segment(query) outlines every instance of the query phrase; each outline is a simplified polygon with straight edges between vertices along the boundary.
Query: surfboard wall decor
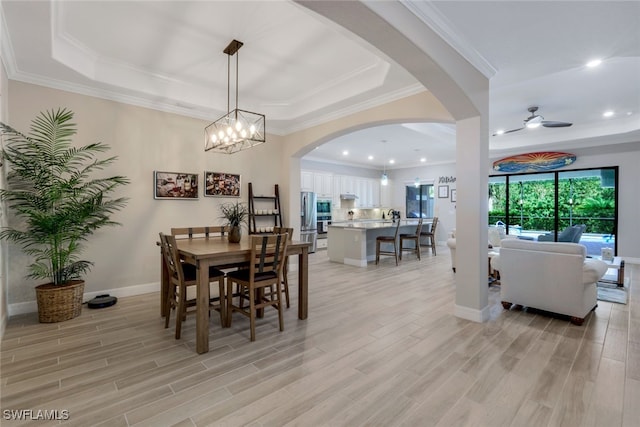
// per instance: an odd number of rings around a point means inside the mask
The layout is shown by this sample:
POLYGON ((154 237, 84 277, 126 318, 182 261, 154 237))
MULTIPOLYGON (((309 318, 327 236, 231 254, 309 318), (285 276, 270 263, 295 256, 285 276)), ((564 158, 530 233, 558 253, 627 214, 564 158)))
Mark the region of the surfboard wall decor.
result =
POLYGON ((522 154, 504 158, 493 163, 493 170, 501 172, 534 172, 547 171, 560 168, 571 164, 576 161, 576 156, 570 153, 558 152, 536 152, 532 153, 522 154))

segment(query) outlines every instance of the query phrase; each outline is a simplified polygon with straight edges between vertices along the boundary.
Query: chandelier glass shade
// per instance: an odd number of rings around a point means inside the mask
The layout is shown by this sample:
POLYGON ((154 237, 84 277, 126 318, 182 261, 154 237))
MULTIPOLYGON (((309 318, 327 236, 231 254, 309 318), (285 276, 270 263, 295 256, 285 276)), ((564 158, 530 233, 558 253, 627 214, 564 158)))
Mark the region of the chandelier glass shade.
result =
POLYGON ((265 115, 244 110, 237 109, 238 97, 238 55, 236 55, 236 102, 235 109, 230 109, 230 58, 241 48, 244 43, 234 40, 225 48, 224 53, 228 55, 228 92, 227 113, 212 123, 205 127, 205 151, 212 151, 221 153, 230 154, 259 145, 265 142, 265 115))

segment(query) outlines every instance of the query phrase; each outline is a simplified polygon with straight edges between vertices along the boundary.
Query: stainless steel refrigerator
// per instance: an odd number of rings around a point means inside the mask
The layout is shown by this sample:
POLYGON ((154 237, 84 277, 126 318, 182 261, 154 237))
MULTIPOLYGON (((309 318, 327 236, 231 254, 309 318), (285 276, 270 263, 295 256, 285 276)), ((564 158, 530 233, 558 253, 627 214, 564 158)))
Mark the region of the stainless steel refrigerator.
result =
POLYGON ((312 244, 309 252, 315 252, 317 243, 317 200, 316 193, 310 192, 301 192, 301 230, 300 232, 301 240, 312 244))

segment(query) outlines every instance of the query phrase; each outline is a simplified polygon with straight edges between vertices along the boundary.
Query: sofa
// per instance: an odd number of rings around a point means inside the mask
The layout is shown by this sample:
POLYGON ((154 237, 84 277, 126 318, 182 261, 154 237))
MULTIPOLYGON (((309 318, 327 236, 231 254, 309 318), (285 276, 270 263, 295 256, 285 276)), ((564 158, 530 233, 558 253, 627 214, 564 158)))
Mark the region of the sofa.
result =
MULTIPOLYGON (((562 231, 558 235, 558 242, 566 242, 579 243, 582 235, 586 229, 586 224, 579 224, 581 225, 568 226, 562 231)), ((548 242, 554 242, 554 233, 547 233, 538 236, 537 240, 541 242, 543 241, 548 242)))
POLYGON ((492 268, 499 271, 501 286, 501 298, 503 307, 508 310, 514 304, 568 316, 574 324, 581 326, 586 316, 597 306, 597 293, 596 284, 608 270, 607 264, 599 260, 586 258, 586 248, 580 244, 559 242, 540 242, 515 239, 502 241, 500 253, 491 259, 492 268))
MULTIPOLYGON (((505 239, 512 239, 516 238, 515 236, 507 235, 506 236, 504 227, 498 226, 490 226, 488 230, 488 256, 491 257, 498 253, 501 243, 505 239)), ((450 249, 452 270, 455 274, 456 270, 456 245, 455 228, 450 232, 450 236, 447 240, 447 245, 450 249)))

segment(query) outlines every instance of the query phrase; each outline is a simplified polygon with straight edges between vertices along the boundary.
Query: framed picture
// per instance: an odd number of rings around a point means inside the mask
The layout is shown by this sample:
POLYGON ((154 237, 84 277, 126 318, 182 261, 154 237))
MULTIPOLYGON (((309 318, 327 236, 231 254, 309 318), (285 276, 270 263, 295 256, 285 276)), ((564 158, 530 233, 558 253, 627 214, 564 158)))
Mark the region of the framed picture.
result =
POLYGON ((449 186, 447 185, 442 185, 438 186, 438 197, 441 198, 448 198, 449 196, 449 186))
POLYGON ((198 199, 198 174, 179 172, 174 172, 154 171, 154 199, 175 199, 194 200, 198 199))
POLYGON ((210 172, 205 171, 205 196, 218 197, 240 197, 241 191, 241 176, 237 174, 210 172))
POLYGON ((457 194, 456 189, 451 189, 450 193, 451 197, 451 202, 454 202, 454 204, 457 200, 457 194))

